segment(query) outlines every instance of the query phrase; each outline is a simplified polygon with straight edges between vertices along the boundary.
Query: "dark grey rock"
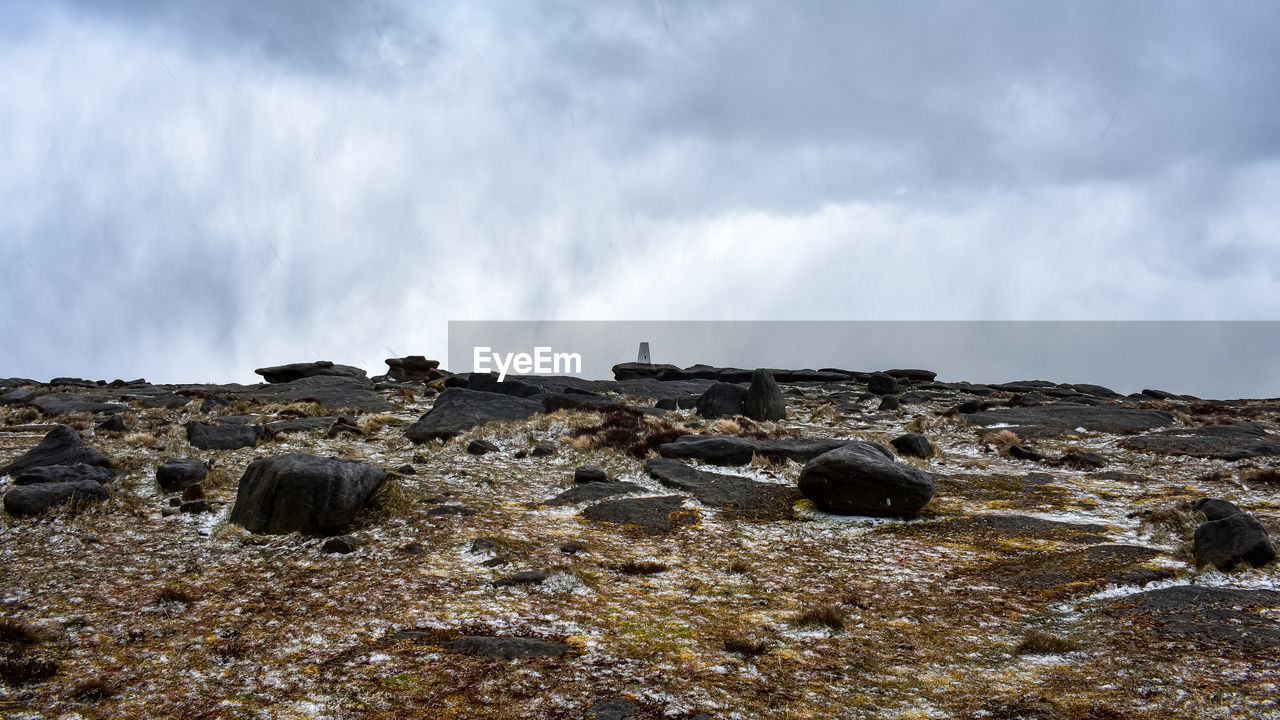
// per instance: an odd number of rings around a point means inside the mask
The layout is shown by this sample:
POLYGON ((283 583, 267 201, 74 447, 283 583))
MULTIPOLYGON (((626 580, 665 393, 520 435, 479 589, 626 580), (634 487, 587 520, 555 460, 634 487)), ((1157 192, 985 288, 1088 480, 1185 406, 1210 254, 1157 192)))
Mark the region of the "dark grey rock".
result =
POLYGON ((1263 612, 1280 608, 1280 592, 1269 590, 1232 589, 1183 585, 1136 593, 1112 600, 1108 613, 1124 618, 1141 619, 1140 626, 1158 638, 1186 640, 1196 643, 1198 650, 1203 651, 1207 645, 1222 644, 1237 651, 1274 653, 1280 646, 1280 624, 1273 613, 1263 612))
POLYGON ((355 535, 347 534, 329 537, 324 543, 321 550, 326 553, 337 554, 349 554, 354 552, 360 548, 363 544, 355 535))
POLYGON ((14 488, 4 495, 3 503, 5 511, 12 516, 21 517, 39 514, 47 509, 77 500, 84 501, 99 501, 108 499, 110 495, 100 482, 93 480, 79 480, 70 482, 56 482, 27 485, 14 488))
POLYGON ((0 475, 15 475, 31 468, 53 465, 72 465, 80 463, 105 467, 110 465, 109 459, 100 452, 86 444, 75 430, 65 425, 58 425, 49 431, 37 446, 7 465, 0 469, 0 475))
POLYGON ((179 506, 179 512, 183 513, 194 514, 208 513, 212 512, 212 508, 206 500, 201 499, 181 502, 179 506))
POLYGON ((96 430, 111 432, 122 432, 127 429, 122 416, 117 414, 111 416, 96 426, 96 430))
POLYGON ((477 538, 470 544, 470 552, 478 554, 481 553, 495 552, 498 548, 497 542, 490 538, 477 538))
POLYGON ((1032 461, 1041 461, 1045 460, 1045 456, 1029 448, 1017 444, 1009 446, 1009 454, 1016 459, 1032 461))
POLYGON ((475 510, 462 505, 450 504, 445 504, 429 509, 426 514, 433 517, 446 516, 471 516, 476 514, 475 510))
POLYGON ((94 413, 118 413, 128 409, 125 405, 107 402, 100 398, 72 393, 56 393, 39 396, 30 400, 30 404, 34 406, 46 415, 56 415, 79 412, 94 413))
POLYGON ((172 492, 181 491, 187 487, 201 483, 208 474, 208 465, 203 461, 191 458, 180 458, 164 462, 156 470, 156 481, 162 489, 172 492))
POLYGON ((527 570, 525 571, 520 571, 493 581, 493 586, 501 587, 531 585, 540 584, 547 578, 544 572, 536 570, 527 570))
POLYGON ((481 439, 477 439, 469 442, 466 449, 467 453, 473 455, 482 455, 496 452, 500 452, 500 448, 491 442, 481 439))
POLYGON ((555 447, 547 444, 539 444, 534 447, 530 453, 531 457, 545 457, 554 456, 557 452, 555 447))
POLYGON ((319 416, 315 417, 305 417, 267 423, 265 427, 272 433, 281 434, 289 434, 329 429, 339 418, 336 416, 319 416))
POLYGON ((697 413, 702 417, 711 418, 716 418, 724 416, 741 415, 744 411, 746 389, 738 385, 718 381, 705 391, 699 398, 696 408, 697 413))
POLYGON ((294 363, 255 369, 255 373, 262 376, 269 383, 289 383, 303 378, 319 376, 334 376, 356 378, 366 378, 366 372, 359 368, 342 365, 336 365, 330 361, 317 361, 304 363, 294 363))
POLYGON ((352 411, 383 412, 391 409, 392 405, 388 400, 373 391, 373 383, 365 378, 343 375, 319 375, 306 377, 290 382, 257 386, 241 392, 249 397, 274 403, 314 402, 332 411, 352 411))
POLYGON ((602 483, 609 482, 609 478, 607 474, 603 469, 596 466, 584 465, 575 469, 574 474, 574 482, 579 484, 590 483, 602 483))
POLYGON ((930 458, 934 453, 934 448, 929 440, 923 435, 916 433, 907 433, 892 440, 891 444, 901 456, 921 458, 930 458))
POLYGON ((1243 422, 1229 425, 1214 425, 1193 429, 1180 429, 1127 438, 1120 443, 1126 449, 1226 460, 1237 460, 1255 457, 1280 455, 1280 439, 1268 432, 1256 422, 1243 422))
POLYGON ((590 482, 567 489, 546 502, 547 506, 559 506, 589 502, 595 502, 608 497, 635 492, 643 492, 646 488, 627 482, 590 482))
POLYGON ((29 485, 54 482, 70 482, 84 480, 91 480, 104 485, 114 481, 122 472, 105 467, 88 465, 83 463, 77 463, 70 465, 54 465, 31 468, 18 473, 14 477, 15 485, 29 485))
POLYGON ((743 403, 744 413, 748 418, 758 421, 773 421, 785 419, 787 415, 785 399, 782 394, 772 373, 766 369, 756 369, 753 374, 751 383, 746 392, 743 403))
POLYGON ((615 380, 625 380, 655 378, 661 373, 667 371, 680 371, 675 365, 661 364, 628 362, 614 365, 612 369, 615 380))
POLYGON ((1242 510, 1235 504, 1225 500, 1216 498, 1202 498, 1195 503, 1193 507, 1194 511, 1204 514, 1208 521, 1219 520, 1231 516, 1244 514, 1242 510))
POLYGON ((493 421, 507 421, 528 418, 543 411, 543 405, 535 401, 501 394, 458 388, 448 388, 437 397, 432 409, 406 430, 406 435, 412 442, 423 443, 437 438, 448 439, 465 430, 493 421))
POLYGON ((896 394, 902 391, 902 384, 895 378, 887 374, 878 372, 873 374, 868 378, 867 387, 869 392, 876 395, 885 395, 896 394))
POLYGON ((590 720, 630 720, 642 717, 643 708, 627 698, 615 697, 598 701, 585 710, 584 717, 590 720))
POLYGON ((28 403, 40 394, 38 390, 31 388, 20 388, 11 390, 0 395, 0 405, 11 405, 28 403))
POLYGON ((680 525, 693 524, 697 518, 683 506, 684 499, 680 496, 669 496, 612 500, 588 507, 581 513, 587 518, 595 522, 637 527, 648 534, 657 534, 669 531, 680 525))
POLYGON ((557 641, 534 638, 482 636, 467 636, 449 642, 450 649, 461 653, 505 660, 542 656, 555 657, 562 655, 572 649, 567 644, 557 641))
POLYGON ((364 463, 297 453, 290 453, 279 457, 261 458, 250 463, 241 479, 229 521, 256 533, 283 534, 295 531, 317 535, 338 535, 353 521, 355 515, 386 477, 381 468, 364 463))
POLYGON ((802 470, 798 482, 800 491, 821 509, 837 514, 883 516, 903 516, 917 513, 933 496, 933 479, 929 473, 909 465, 895 462, 890 451, 877 443, 853 442, 810 460, 802 470))
POLYGON ((445 373, 439 370, 439 361, 431 360, 419 355, 412 355, 401 358, 389 358, 385 361, 389 368, 388 376, 398 381, 431 381, 445 377, 445 373))
POLYGON ((1194 532, 1194 552, 1197 565, 1211 564, 1220 570, 1226 571, 1246 562, 1254 567, 1261 567, 1275 560, 1276 553, 1269 539, 1267 531, 1253 515, 1235 514, 1200 524, 1194 532))
POLYGON ((260 425, 243 425, 227 423, 208 424, 192 420, 186 427, 188 441, 192 446, 205 450, 226 450, 252 447, 265 436, 265 428, 260 425))
POLYGON ((919 369, 891 369, 883 372, 893 378, 906 380, 914 384, 926 383, 934 381, 937 376, 936 372, 919 369))
POLYGON ((882 397, 878 406, 878 409, 882 411, 892 411, 897 410, 901 407, 901 403, 899 399, 896 395, 889 394, 882 397))
POLYGON ((757 454, 775 462, 789 460, 804 462, 850 442, 845 439, 819 438, 790 438, 774 440, 759 440, 734 436, 685 435, 672 442, 659 446, 659 454, 663 457, 675 459, 695 459, 719 465, 748 465, 757 454))
POLYGON ((1173 424, 1173 417, 1164 411, 1143 410, 1105 405, 1101 406, 1092 406, 1069 403, 1054 403, 1033 407, 995 409, 969 414, 969 420, 976 425, 985 426, 1000 424, 1011 425, 1010 430, 1023 437, 1035 435, 1049 436, 1072 432, 1081 427, 1089 431, 1112 433, 1128 433, 1173 424))
POLYGON ((205 397, 202 401, 198 409, 199 413, 209 413, 221 408, 227 407, 230 405, 229 401, 221 397, 205 397))
POLYGON ((788 519, 794 517, 794 504, 802 497, 795 487, 774 483, 761 482, 741 477, 697 470, 678 460, 666 458, 651 458, 644 463, 646 472, 667 487, 692 494, 706 506, 725 508, 726 516, 765 520, 788 519))

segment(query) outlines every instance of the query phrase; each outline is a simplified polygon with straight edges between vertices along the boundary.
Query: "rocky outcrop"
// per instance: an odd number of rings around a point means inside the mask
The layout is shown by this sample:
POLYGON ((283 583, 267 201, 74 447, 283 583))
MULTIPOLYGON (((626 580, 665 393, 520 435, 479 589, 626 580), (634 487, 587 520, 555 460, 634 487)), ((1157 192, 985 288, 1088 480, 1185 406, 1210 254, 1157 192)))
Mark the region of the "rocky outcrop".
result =
POLYGON ((72 465, 81 463, 94 466, 106 467, 110 465, 109 459, 100 452, 86 444, 75 430, 65 425, 57 425, 47 433, 37 446, 14 461, 0 468, 0 475, 15 475, 32 468, 54 465, 72 465))
POLYGON ((386 477, 381 468, 364 463, 297 453, 290 453, 279 457, 261 458, 250 463, 241 479, 229 521, 256 533, 283 534, 295 531, 315 535, 340 535, 386 477))
POLYGON ((52 482, 26 485, 14 488, 4 495, 3 503, 5 511, 12 516, 19 517, 35 515, 51 508, 75 501, 101 501, 107 499, 111 496, 101 483, 91 479, 82 479, 68 482, 52 482))
POLYGON ((933 497, 933 480, 929 473, 906 464, 895 462, 891 452, 879 444, 866 442, 853 442, 810 460, 802 470, 798 482, 800 491, 821 509, 835 514, 881 516, 903 516, 915 514, 933 497))
POLYGON ((359 368, 343 365, 336 365, 330 361, 314 361, 316 362, 295 363, 259 368, 253 371, 269 383, 289 383, 303 378, 319 376, 335 376, 355 378, 366 378, 366 372, 359 368))
POLYGON ((465 430, 493 421, 507 421, 527 418, 544 411, 542 403, 527 399, 494 393, 458 388, 449 388, 438 396, 433 407, 406 430, 405 434, 412 442, 421 443, 436 439, 448 439, 465 430))

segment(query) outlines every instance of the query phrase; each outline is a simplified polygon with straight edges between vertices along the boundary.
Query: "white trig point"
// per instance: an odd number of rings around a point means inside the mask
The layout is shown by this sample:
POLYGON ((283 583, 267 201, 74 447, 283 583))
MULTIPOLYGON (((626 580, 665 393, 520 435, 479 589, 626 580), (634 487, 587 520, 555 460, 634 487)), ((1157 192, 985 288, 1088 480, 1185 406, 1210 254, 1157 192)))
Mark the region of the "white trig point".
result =
POLYGON ((639 345, 639 349, 637 363, 651 364, 649 342, 641 342, 639 345))

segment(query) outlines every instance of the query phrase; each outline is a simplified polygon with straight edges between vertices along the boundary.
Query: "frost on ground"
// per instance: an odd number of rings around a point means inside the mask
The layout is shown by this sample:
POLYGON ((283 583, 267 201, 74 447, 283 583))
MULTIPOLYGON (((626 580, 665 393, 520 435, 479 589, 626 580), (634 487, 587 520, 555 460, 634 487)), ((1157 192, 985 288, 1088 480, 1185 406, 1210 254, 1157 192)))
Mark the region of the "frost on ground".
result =
MULTIPOLYGON (((0 460, 8 461, 38 443, 51 421, 71 424, 126 472, 109 501, 0 522, 0 717, 205 717, 209 718, 582 717, 594 703, 622 697, 644 717, 821 718, 1033 717, 1052 718, 1264 717, 1276 714, 1277 650, 1160 633, 1156 622, 1122 613, 1127 600, 1147 591, 1190 584, 1216 588, 1276 589, 1276 565, 1227 573, 1195 568, 1190 552, 1191 502, 1206 495, 1232 500, 1276 529, 1276 487, 1258 477, 1268 458, 1231 461, 1125 450, 1120 435, 1078 429, 1034 440, 1034 449, 1051 460, 1073 452, 1100 454, 1106 465, 1087 469, 1011 458, 998 426, 979 428, 946 409, 969 396, 939 386, 926 401, 879 413, 876 400, 848 407, 852 383, 788 385, 789 420, 755 428, 768 435, 888 441, 906 431, 925 433, 939 452, 928 460, 902 459, 937 474, 935 497, 916 520, 839 517, 800 500, 793 520, 740 520, 686 497, 695 522, 658 535, 587 521, 578 505, 548 506, 543 503, 572 485, 573 468, 589 463, 643 489, 624 497, 678 494, 643 472, 643 459, 572 438, 573 429, 601 421, 598 413, 574 410, 475 428, 447 442, 412 445, 403 430, 432 405, 422 385, 384 392, 392 412, 354 416, 365 435, 328 437, 324 429, 283 435, 240 450, 200 451, 186 444, 185 421, 215 421, 218 410, 130 408, 128 433, 97 432, 95 415, 33 417, 29 409, 4 408, 0 460), (321 537, 252 535, 226 522, 240 475, 253 458, 289 451, 362 460, 396 472, 350 529, 364 544, 351 554, 326 554, 321 537), (170 495, 156 487, 155 467, 184 455, 213 461, 204 489, 212 514, 165 514, 170 495), (563 654, 504 660, 460 652, 450 643, 466 635, 533 638, 566 643, 563 654), (541 584, 494 586, 494 581, 528 569, 546 573, 541 584), (465 447, 475 438, 494 442, 500 452, 470 456, 465 447), (515 457, 541 443, 556 447, 549 457, 515 457)), ((1260 401, 1213 408, 1210 415, 1188 415, 1185 402, 1146 403, 1179 412, 1178 428, 1244 419, 1277 430, 1277 409, 1260 401)), ((801 464, 760 459, 748 466, 699 468, 794 486, 801 464)), ((260 404, 233 410, 268 422, 301 410, 260 404)), ((684 410, 666 416, 691 432, 725 431, 684 410)), ((1274 625, 1280 610, 1262 607, 1255 615, 1274 625)), ((623 397, 634 405, 653 405, 652 398, 623 397)))

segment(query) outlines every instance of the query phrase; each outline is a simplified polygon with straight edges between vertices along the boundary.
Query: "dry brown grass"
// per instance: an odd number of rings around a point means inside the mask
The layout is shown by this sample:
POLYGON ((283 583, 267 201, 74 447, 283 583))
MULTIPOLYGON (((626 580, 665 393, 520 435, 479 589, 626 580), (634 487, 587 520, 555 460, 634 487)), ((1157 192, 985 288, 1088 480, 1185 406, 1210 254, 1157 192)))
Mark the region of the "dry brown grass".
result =
POLYGON ((125 435, 122 439, 124 443, 132 447, 139 447, 154 448, 161 445, 160 440, 154 435, 150 433, 140 432, 133 432, 125 435))
POLYGON ((818 602, 809 605, 792 617, 792 622, 799 626, 822 626, 837 631, 843 630, 845 626, 845 614, 837 605, 823 602, 818 602))
POLYGON ((1061 654, 1074 651, 1078 648, 1073 642, 1042 631, 1033 629, 1027 632, 1019 643, 1014 649, 1015 654, 1022 655, 1040 655, 1061 654))
POLYGON ((325 416, 329 414, 326 408, 317 402, 307 401, 307 402, 273 403, 261 407, 260 412, 264 414, 269 414, 284 418, 295 418, 325 416))
POLYGON ((33 644, 39 641, 41 635, 34 627, 16 620, 6 618, 0 620, 0 643, 11 645, 22 646, 33 644))
POLYGON ((357 421, 357 426, 366 433, 372 434, 376 433, 389 426, 396 426, 408 424, 407 421, 390 414, 382 413, 368 413, 359 417, 357 421))
POLYGON ((1241 476, 1241 482, 1249 484, 1280 485, 1280 468, 1273 467, 1245 471, 1241 476))
POLYGON ((834 424, 843 420, 842 414, 831 404, 825 404, 813 410, 810 416, 811 422, 818 423, 834 424))
POLYGON ((751 658, 759 656, 768 651, 770 645, 765 641, 760 640, 744 632, 736 632, 730 631, 723 639, 723 647, 726 652, 740 655, 745 658, 751 658))

